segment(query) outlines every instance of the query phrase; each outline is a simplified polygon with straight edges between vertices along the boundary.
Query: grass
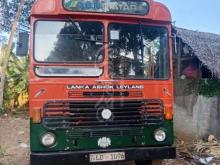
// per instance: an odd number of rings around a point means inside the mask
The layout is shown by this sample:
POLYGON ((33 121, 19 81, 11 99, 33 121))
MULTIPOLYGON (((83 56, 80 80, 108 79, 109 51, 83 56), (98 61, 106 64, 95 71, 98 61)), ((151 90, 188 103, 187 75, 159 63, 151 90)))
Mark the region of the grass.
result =
POLYGON ((1 107, 0 110, 0 115, 4 115, 2 114, 6 113, 6 109, 3 107, 1 107))
POLYGON ((4 153, 2 148, 1 147, 0 145, 0 158, 4 156, 4 153))
POLYGON ((28 109, 26 108, 20 109, 16 109, 8 110, 5 108, 0 108, 0 117, 6 115, 6 117, 9 116, 18 117, 22 117, 26 119, 27 117, 28 119, 28 109))

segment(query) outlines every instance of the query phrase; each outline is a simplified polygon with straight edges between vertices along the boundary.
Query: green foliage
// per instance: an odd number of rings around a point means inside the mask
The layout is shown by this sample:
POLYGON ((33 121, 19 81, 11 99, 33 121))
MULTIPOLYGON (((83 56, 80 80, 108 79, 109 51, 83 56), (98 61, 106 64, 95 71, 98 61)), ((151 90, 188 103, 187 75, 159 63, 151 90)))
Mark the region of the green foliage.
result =
POLYGON ((187 96, 193 93, 195 94, 202 95, 206 97, 209 97, 220 96, 220 80, 216 79, 203 79, 191 80, 187 79, 181 80, 183 79, 177 79, 179 80, 175 80, 174 84, 175 88, 175 95, 178 96, 187 96))
POLYGON ((23 58, 18 57, 13 54, 12 55, 10 59, 9 64, 7 71, 7 80, 4 93, 4 106, 8 108, 17 108, 19 107, 19 103, 18 100, 20 95, 23 94, 27 94, 28 92, 28 57, 21 57, 23 58))
POLYGON ((220 96, 220 80, 202 80, 198 83, 200 83, 199 86, 199 92, 200 94, 205 96, 207 97, 220 96))
MULTIPOLYGON (((0 12, 0 16, 1 20, 0 25, 0 30, 4 31, 5 32, 9 32, 11 29, 13 21, 17 11, 18 5, 20 1, 21 0, 1 0, 0 3, 0 8, 1 6, 0 12)), ((35 0, 25 0, 25 4, 22 11, 22 14, 19 20, 19 28, 28 28, 29 23, 28 20, 28 16, 29 18, 31 8, 35 0)))
POLYGON ((200 80, 188 80, 187 83, 187 87, 185 91, 185 92, 189 94, 190 93, 192 93, 192 91, 196 92, 201 95, 208 97, 220 96, 220 80, 211 79, 207 80, 202 79, 200 80))
MULTIPOLYGON (((14 20, 20 0, 0 0, 0 44, 5 43, 6 43, 7 39, 8 38, 4 35, 11 31, 12 25, 12 24, 14 20)), ((20 18, 19 17, 18 29, 22 29, 22 31, 29 31, 29 24, 28 19, 30 14, 31 8, 35 0, 25 0, 25 4, 23 7, 23 9, 20 18)))
POLYGON ((1 147, 0 145, 0 158, 4 156, 4 153, 2 148, 1 147))
POLYGON ((4 107, 0 107, 0 115, 2 115, 6 113, 6 108, 4 107))

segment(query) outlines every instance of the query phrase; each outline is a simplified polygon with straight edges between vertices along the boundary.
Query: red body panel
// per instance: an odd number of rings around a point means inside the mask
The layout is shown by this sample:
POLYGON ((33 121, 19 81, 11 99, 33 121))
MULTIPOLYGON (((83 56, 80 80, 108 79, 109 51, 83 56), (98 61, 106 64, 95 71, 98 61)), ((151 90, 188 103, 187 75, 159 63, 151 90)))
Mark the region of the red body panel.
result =
MULTIPOLYGON (((32 117, 33 113, 33 109, 43 109, 43 105, 46 101, 53 100, 69 100, 67 99, 76 100, 99 100, 100 98, 90 98, 83 97, 69 98, 68 93, 72 90, 66 89, 68 85, 113 85, 124 85, 126 88, 126 85, 142 85, 145 87, 142 89, 122 89, 116 91, 135 91, 143 94, 140 96, 136 96, 127 98, 123 97, 117 98, 102 98, 100 99, 112 99, 116 100, 133 99, 159 99, 163 100, 166 107, 172 107, 173 97, 173 76, 172 61, 170 60, 170 78, 167 80, 111 80, 111 79, 108 74, 108 45, 105 46, 105 55, 104 62, 97 65, 104 68, 104 72, 103 75, 97 78, 42 78, 37 76, 34 72, 34 66, 75 66, 73 65, 81 66, 87 66, 92 64, 56 64, 38 63, 34 60, 33 55, 33 46, 34 22, 39 19, 44 19, 48 20, 55 19, 68 19, 70 16, 77 20, 82 20, 93 21, 91 20, 99 21, 103 23, 106 30, 109 23, 112 22, 137 23, 141 21, 144 24, 152 25, 157 26, 166 26, 169 32, 169 37, 170 59, 172 58, 172 51, 171 24, 171 16, 169 10, 163 5, 157 2, 151 1, 153 0, 148 0, 150 5, 150 9, 149 13, 145 16, 114 14, 86 13, 72 12, 64 10, 62 6, 62 0, 51 0, 47 1, 43 0, 38 0, 35 4, 32 10, 31 15, 31 32, 30 55, 31 53, 30 62, 29 74, 30 80, 30 85, 29 89, 30 95, 30 116, 32 117), (110 80, 106 82, 97 82, 97 80, 110 80)), ((108 42, 108 33, 105 29, 105 41, 108 42)), ((97 91, 110 91, 108 90, 94 90, 97 91)), ((170 109, 168 111, 172 113, 172 108, 168 108, 170 109)), ((92 91, 90 90, 84 90, 87 91, 92 91)))

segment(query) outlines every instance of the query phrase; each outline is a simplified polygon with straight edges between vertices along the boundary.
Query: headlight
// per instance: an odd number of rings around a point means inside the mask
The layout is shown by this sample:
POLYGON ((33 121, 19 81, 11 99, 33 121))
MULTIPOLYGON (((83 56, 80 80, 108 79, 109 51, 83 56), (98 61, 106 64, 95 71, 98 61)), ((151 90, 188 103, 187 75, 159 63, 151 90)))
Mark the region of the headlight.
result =
POLYGON ((56 141, 55 136, 53 133, 47 132, 49 133, 45 133, 41 138, 41 141, 44 146, 46 147, 50 147, 55 144, 56 141))
POLYGON ((161 130, 156 130, 154 134, 154 136, 156 140, 156 141, 161 142, 162 142, 166 139, 166 135, 165 131, 161 130))

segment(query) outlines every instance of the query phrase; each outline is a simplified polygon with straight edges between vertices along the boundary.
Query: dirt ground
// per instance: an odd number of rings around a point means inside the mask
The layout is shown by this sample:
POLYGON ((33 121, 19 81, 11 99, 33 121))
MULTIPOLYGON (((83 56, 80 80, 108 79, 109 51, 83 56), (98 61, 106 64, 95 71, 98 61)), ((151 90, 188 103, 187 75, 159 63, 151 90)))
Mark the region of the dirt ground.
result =
POLYGON ((25 115, 13 116, 13 117, 4 115, 6 116, 4 116, 0 117, 0 165, 27 165, 29 154, 29 124, 28 119, 25 115))
MULTIPOLYGON (((29 149, 30 151, 29 142, 29 121, 27 116, 25 115, 3 115, 5 116, 0 116, 0 165, 29 165, 29 149)), ((195 161, 194 160, 192 164, 192 159, 197 157, 195 157, 184 148, 185 144, 183 141, 179 141, 180 145, 176 145, 179 146, 178 153, 179 151, 178 156, 179 158, 175 160, 166 160, 162 163, 165 165, 187 165, 191 164, 195 165, 200 163, 195 163, 195 161), (187 161, 185 160, 188 159, 187 161)), ((111 163, 101 164, 104 165, 134 165, 134 163, 132 162, 125 162, 123 163, 111 163)), ((211 164, 212 165, 220 165, 220 162, 216 163, 211 164)), ((202 146, 201 149, 203 148, 202 146)), ((219 150, 220 152, 220 147, 219 150)))

